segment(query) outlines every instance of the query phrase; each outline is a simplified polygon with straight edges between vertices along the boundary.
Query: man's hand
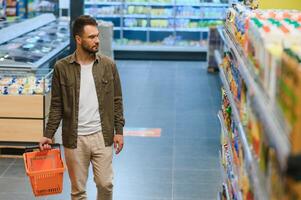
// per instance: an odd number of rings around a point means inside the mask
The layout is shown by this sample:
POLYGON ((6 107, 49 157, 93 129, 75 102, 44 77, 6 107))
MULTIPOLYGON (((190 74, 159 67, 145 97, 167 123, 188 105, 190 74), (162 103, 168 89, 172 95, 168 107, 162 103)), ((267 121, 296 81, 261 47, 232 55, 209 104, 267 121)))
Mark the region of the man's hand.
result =
POLYGON ((46 137, 42 137, 39 142, 39 146, 41 151, 44 150, 49 150, 52 148, 50 147, 52 146, 48 145, 52 143, 52 140, 46 137))
POLYGON ((124 143, 123 139, 123 135, 117 134, 114 136, 114 144, 115 154, 119 154, 123 148, 124 143))

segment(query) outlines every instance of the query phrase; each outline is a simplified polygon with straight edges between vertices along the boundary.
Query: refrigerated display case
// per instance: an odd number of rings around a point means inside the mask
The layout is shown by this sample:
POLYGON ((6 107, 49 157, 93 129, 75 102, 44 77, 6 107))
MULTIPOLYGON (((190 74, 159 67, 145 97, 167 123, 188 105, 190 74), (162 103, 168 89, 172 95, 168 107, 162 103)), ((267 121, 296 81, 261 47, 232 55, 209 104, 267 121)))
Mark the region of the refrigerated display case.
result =
POLYGON ((25 34, 0 44, 0 68, 10 68, 29 69, 34 70, 40 67, 56 55, 67 47, 69 43, 69 21, 65 20, 56 20, 55 17, 52 21, 25 34))
POLYGON ((14 24, 0 30, 0 34, 11 32, 10 37, 3 37, 0 41, 0 134, 0 142, 37 142, 43 133, 49 110, 50 101, 51 81, 54 61, 63 56, 68 48, 69 42, 69 20, 61 19, 57 19, 51 14, 46 14, 14 24))
POLYGON ((219 1, 216 3, 200 0, 193 1, 173 0, 137 0, 115 1, 91 0, 85 0, 84 13, 105 21, 112 21, 114 25, 114 50, 143 51, 149 51, 202 52, 207 52, 208 46, 209 27, 222 24, 225 17, 225 11, 228 6, 228 1, 219 1))
POLYGON ((4 70, 0 69, 0 142, 37 142, 43 134, 44 129, 49 110, 50 100, 50 94, 52 73, 52 69, 42 69, 26 71, 15 70, 4 70))

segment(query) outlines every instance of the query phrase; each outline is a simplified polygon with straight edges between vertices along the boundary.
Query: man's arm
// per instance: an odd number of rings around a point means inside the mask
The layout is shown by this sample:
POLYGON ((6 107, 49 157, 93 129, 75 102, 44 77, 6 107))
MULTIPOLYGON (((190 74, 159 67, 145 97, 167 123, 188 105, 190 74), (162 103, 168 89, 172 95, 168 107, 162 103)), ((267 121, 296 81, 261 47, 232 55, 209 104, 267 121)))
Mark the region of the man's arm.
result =
POLYGON ((121 84, 118 71, 116 66, 115 63, 113 68, 114 84, 114 127, 115 131, 114 142, 114 146, 116 154, 118 154, 122 149, 124 144, 123 137, 123 129, 125 122, 124 116, 123 113, 123 106, 122 93, 121 84))
POLYGON ((118 71, 116 66, 115 64, 113 69, 114 83, 114 127, 117 135, 118 134, 123 135, 123 129, 125 122, 125 120, 123 114, 123 104, 122 93, 121 84, 118 71))
POLYGON ((40 148, 41 150, 45 149, 49 149, 50 147, 48 144, 52 142, 52 139, 56 132, 62 118, 63 107, 61 93, 60 76, 59 78, 58 66, 56 63, 55 65, 52 79, 51 94, 51 100, 49 116, 48 120, 44 134, 44 136, 40 141, 40 148))

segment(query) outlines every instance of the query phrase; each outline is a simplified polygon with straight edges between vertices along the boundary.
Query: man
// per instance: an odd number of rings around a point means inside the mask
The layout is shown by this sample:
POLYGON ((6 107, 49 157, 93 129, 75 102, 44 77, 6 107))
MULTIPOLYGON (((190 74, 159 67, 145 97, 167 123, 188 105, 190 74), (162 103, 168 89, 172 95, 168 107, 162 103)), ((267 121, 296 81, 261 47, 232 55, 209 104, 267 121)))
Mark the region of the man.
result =
POLYGON ((51 149, 52 139, 62 119, 62 137, 66 162, 71 182, 71 196, 72 200, 83 199, 87 199, 86 190, 86 184, 88 176, 88 167, 92 162, 94 178, 97 188, 97 200, 112 200, 113 179, 112 158, 113 151, 112 144, 114 143, 115 154, 118 154, 123 149, 123 129, 124 123, 121 85, 118 72, 115 63, 107 57, 97 54, 99 46, 99 32, 97 26, 97 22, 89 16, 80 16, 74 21, 72 29, 74 38, 76 42, 76 51, 71 55, 58 61, 55 65, 53 74, 52 85, 52 96, 49 117, 44 136, 40 141, 40 150, 51 149))

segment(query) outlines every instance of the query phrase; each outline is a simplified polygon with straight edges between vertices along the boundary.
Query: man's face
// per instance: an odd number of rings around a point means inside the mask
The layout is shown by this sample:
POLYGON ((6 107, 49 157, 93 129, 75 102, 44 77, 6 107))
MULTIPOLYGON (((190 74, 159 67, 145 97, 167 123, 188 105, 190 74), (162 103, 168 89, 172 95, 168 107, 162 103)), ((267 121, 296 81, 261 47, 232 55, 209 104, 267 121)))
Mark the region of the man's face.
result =
POLYGON ((83 50, 89 53, 97 53, 99 48, 99 32, 97 27, 95 26, 89 25, 85 25, 83 31, 82 36, 78 36, 77 39, 78 45, 80 45, 83 50))

